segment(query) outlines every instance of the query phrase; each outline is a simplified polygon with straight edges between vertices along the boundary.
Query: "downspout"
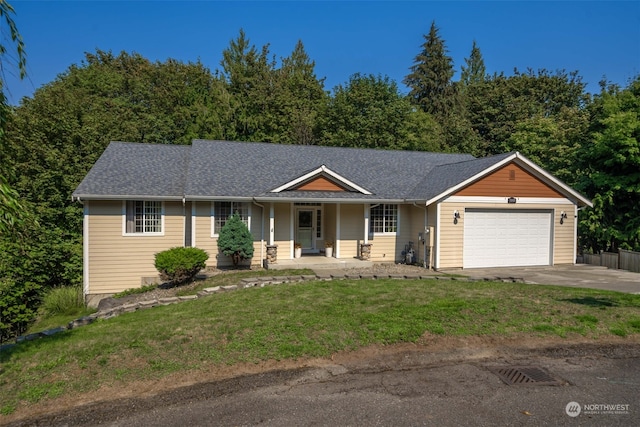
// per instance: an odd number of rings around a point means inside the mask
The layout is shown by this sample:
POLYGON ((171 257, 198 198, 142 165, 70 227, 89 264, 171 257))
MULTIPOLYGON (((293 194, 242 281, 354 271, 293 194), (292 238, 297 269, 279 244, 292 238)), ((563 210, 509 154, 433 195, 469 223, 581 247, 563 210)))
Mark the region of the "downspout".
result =
POLYGON ((420 206, 415 203, 417 202, 413 202, 413 206, 424 209, 424 224, 422 236, 423 248, 423 268, 427 269, 427 258, 426 260, 427 254, 426 250, 427 240, 426 232, 428 229, 428 210, 426 206, 420 206))
POLYGON ((89 205, 82 201, 80 197, 72 197, 72 201, 79 202, 83 207, 83 234, 82 239, 83 245, 83 299, 86 306, 87 302, 88 304, 87 297, 89 290, 89 209, 88 211, 89 205))
POLYGON ((578 219, 579 211, 583 209, 585 206, 581 207, 577 207, 577 203, 574 208, 575 209, 574 218, 574 263, 575 265, 577 261, 578 249, 577 245, 578 229, 578 219))
POLYGON ((254 197, 253 202, 253 203, 261 208, 261 253, 260 257, 262 265, 264 262, 264 205, 262 205, 256 202, 255 198, 254 197))
POLYGON ((186 198, 183 194, 182 201, 182 208, 183 222, 183 226, 182 247, 186 247, 186 233, 187 229, 186 210, 186 198))

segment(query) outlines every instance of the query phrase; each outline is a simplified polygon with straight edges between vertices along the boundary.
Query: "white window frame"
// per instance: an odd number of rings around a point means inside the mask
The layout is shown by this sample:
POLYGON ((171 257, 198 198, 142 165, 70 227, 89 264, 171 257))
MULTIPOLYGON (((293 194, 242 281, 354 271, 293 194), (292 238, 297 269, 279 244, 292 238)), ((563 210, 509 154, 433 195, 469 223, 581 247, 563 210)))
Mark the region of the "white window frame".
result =
MULTIPOLYGON (((211 237, 217 238, 219 235, 219 230, 216 229, 216 215, 217 215, 215 207, 216 203, 231 203, 231 214, 237 211, 236 206, 242 205, 247 214, 247 219, 243 218, 243 222, 247 225, 248 229, 251 230, 251 224, 252 204, 248 202, 227 201, 223 200, 217 201, 211 201, 211 237)), ((228 217, 225 218, 225 222, 228 217)))
POLYGON ((165 205, 164 201, 150 200, 141 200, 139 199, 135 200, 124 200, 122 204, 122 221, 123 225, 122 232, 123 236, 164 236, 165 232, 165 205), (131 232, 127 230, 127 206, 129 202, 139 202, 143 203, 143 218, 142 220, 144 225, 145 219, 147 202, 148 203, 160 203, 160 231, 154 231, 152 232, 144 231, 144 227, 143 225, 143 230, 138 232, 136 231, 131 232))
POLYGON ((400 209, 398 204, 380 204, 369 207, 369 234, 374 236, 391 235, 397 235, 399 231, 399 213, 400 209), (382 218, 383 222, 382 229, 383 227, 383 231, 375 231, 374 228, 376 225, 376 218, 379 218, 373 215, 373 211, 378 208, 382 208, 383 212, 382 218), (395 213, 394 217, 395 221, 395 231, 388 231, 388 227, 389 227, 391 223, 387 217, 387 210, 389 207, 393 207, 395 213))

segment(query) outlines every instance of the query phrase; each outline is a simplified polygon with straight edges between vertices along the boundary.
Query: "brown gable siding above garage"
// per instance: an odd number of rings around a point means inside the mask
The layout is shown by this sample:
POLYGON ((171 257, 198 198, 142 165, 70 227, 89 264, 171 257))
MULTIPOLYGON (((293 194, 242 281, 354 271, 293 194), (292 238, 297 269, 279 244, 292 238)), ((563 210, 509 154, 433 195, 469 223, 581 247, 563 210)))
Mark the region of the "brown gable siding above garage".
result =
POLYGON ((323 176, 320 176, 312 180, 306 182, 293 189, 299 191, 328 191, 343 192, 347 190, 334 182, 323 176))
POLYGON ((562 198, 564 196, 532 175, 521 167, 514 163, 510 163, 496 171, 464 188, 455 193, 456 196, 474 196, 497 197, 528 197, 551 198, 562 198))

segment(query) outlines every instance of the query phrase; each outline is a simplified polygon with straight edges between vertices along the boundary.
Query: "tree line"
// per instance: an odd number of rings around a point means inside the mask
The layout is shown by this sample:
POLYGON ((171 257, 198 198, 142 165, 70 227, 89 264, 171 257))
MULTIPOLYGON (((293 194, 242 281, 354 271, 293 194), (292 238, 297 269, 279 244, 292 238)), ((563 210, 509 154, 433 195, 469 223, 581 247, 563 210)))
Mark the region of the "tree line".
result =
POLYGON ((454 63, 434 22, 414 59, 407 59, 406 95, 389 76, 357 74, 328 91, 315 71, 315 65, 300 40, 289 56, 276 59, 267 45, 257 48, 242 30, 223 52, 219 68, 212 71, 199 62, 151 61, 136 53, 96 50, 24 99, 13 109, 2 99, 1 129, 2 169, 0 220, 0 277, 42 288, 82 283, 82 206, 71 201, 70 195, 111 140, 186 145, 194 138, 388 149, 470 153, 478 157, 517 150, 593 200, 595 208, 582 211, 579 220, 580 246, 587 251, 640 249, 640 76, 621 87, 602 81, 599 94, 590 95, 577 71, 514 70, 512 74, 487 73, 480 48, 474 40, 456 82, 454 63))

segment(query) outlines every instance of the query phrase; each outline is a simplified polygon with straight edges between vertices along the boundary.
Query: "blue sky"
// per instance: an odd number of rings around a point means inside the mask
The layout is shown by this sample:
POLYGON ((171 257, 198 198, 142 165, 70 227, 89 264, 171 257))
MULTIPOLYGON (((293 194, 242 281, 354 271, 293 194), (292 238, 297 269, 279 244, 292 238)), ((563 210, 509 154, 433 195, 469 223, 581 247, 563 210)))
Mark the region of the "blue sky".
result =
POLYGON ((28 78, 21 82, 15 78, 16 71, 5 64, 4 71, 10 102, 16 105, 23 96, 32 96, 36 89, 52 81, 72 64, 81 64, 85 52, 101 50, 136 52, 153 61, 172 58, 186 62, 199 60, 213 71, 219 67, 222 52, 243 28, 253 44, 259 47, 267 43, 277 58, 289 56, 298 39, 302 40, 309 55, 316 62, 317 77, 324 77, 326 91, 346 82, 351 74, 358 72, 385 75, 396 81, 402 91, 407 92, 402 82, 434 20, 453 59, 457 77, 475 39, 482 52, 488 72, 504 72, 509 75, 517 68, 577 70, 592 92, 598 92, 598 82, 605 75, 609 81, 626 86, 629 80, 640 73, 640 1, 584 1, 484 1, 340 2, 318 1, 261 2, 238 1, 10 1, 16 11, 15 20, 26 44, 28 78))

